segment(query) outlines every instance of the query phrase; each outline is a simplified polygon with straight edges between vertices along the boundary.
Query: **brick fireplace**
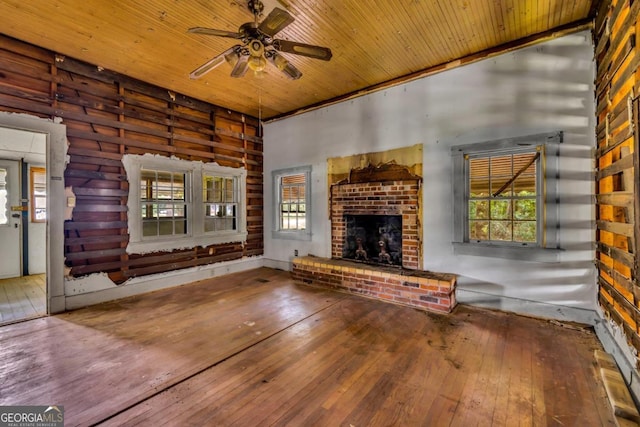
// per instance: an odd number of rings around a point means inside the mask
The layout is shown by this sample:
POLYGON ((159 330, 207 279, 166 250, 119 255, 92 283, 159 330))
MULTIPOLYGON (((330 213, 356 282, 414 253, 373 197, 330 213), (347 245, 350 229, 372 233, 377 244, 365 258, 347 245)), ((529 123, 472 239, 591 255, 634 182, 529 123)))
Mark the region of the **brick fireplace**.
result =
MULTIPOLYGON (((405 180, 401 181, 392 181, 336 184, 331 189, 331 230, 332 258, 339 259, 344 257, 345 245, 355 244, 356 236, 348 236, 347 218, 361 216, 399 217, 401 225, 400 230, 401 246, 399 266, 408 269, 415 270, 420 267, 421 254, 418 212, 419 208, 419 180, 405 180)), ((368 249, 368 258, 373 259, 379 257, 376 249, 368 249)), ((389 248, 388 238, 381 238, 381 242, 385 244, 385 251, 389 248)))
POLYGON ((394 164, 389 167, 378 168, 370 167, 357 171, 347 179, 331 186, 331 260, 311 256, 295 258, 293 262, 293 278, 304 283, 423 309, 448 313, 453 309, 456 303, 455 296, 456 275, 422 271, 422 234, 420 220, 420 196, 421 178, 394 164))

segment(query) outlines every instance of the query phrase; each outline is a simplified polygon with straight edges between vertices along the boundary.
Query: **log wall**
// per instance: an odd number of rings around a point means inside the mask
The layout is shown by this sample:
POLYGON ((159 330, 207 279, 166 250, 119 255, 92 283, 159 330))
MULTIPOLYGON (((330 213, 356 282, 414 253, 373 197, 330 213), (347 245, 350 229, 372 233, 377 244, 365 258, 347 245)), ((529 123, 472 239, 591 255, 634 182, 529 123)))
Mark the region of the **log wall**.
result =
POLYGON ((30 114, 46 118, 61 117, 67 128, 70 161, 65 171, 65 185, 73 187, 76 198, 73 219, 65 222, 65 258, 72 277, 105 271, 114 282, 121 283, 132 277, 263 254, 263 152, 258 119, 250 117, 191 98, 67 57, 0 35, 0 110, 30 114), (247 241, 186 250, 142 255, 128 255, 125 250, 128 242, 127 219, 128 182, 121 160, 123 155, 150 153, 206 162, 216 162, 223 166, 247 168, 247 241))
POLYGON ((640 90, 638 77, 640 56, 636 43, 636 29, 639 24, 640 0, 607 0, 600 3, 596 18, 594 29, 596 47, 595 52, 597 68, 596 81, 596 98, 597 108, 596 191, 597 241, 596 264, 598 268, 599 302, 606 316, 623 330, 629 345, 640 352, 640 284, 638 280, 638 259, 637 254, 639 233, 638 154, 638 94, 640 90))

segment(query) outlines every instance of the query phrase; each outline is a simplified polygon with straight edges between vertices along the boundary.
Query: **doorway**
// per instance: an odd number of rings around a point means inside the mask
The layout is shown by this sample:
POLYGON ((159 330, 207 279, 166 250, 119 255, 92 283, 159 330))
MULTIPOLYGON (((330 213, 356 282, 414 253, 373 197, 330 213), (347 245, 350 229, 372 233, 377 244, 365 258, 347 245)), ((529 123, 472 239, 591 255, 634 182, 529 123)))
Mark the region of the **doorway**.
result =
POLYGON ((0 127, 0 243, 0 313, 0 325, 47 315, 46 264, 46 174, 46 138, 44 134, 23 130, 0 127))

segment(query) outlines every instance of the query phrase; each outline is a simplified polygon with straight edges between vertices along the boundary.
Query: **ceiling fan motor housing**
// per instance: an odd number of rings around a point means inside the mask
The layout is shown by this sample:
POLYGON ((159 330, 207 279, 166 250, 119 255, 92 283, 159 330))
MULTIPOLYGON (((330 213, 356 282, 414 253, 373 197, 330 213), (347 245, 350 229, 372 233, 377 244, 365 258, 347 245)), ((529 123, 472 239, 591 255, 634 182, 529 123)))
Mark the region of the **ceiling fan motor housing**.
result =
POLYGON ((258 17, 262 15, 264 4, 259 0, 247 0, 248 10, 253 13, 255 18, 254 22, 248 22, 241 25, 237 32, 203 27, 195 27, 188 29, 190 33, 202 34, 241 40, 243 44, 237 44, 208 61, 190 73, 192 79, 198 78, 225 62, 229 63, 233 68, 231 77, 243 77, 248 67, 257 73, 262 72, 269 61, 289 78, 294 80, 301 77, 302 73, 279 52, 283 52, 327 61, 331 59, 332 54, 329 48, 276 38, 274 36, 294 21, 294 17, 285 10, 275 7, 262 22, 258 24, 258 17))

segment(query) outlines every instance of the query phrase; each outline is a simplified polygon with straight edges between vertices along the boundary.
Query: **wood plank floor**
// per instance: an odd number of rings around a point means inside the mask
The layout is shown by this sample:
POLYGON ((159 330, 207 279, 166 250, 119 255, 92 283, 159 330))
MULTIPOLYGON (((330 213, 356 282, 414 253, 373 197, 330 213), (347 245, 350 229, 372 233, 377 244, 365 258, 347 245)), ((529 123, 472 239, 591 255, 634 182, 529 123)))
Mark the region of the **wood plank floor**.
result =
POLYGON ((10 323, 43 316, 46 315, 46 279, 45 274, 38 274, 34 275, 6 279, 0 279, 0 324, 10 323))
POLYGON ((0 327, 0 404, 64 404, 66 425, 331 426, 614 426, 612 411, 594 366, 593 349, 602 348, 592 331, 567 328, 550 322, 460 305, 452 315, 439 315, 362 298, 293 284, 286 272, 263 268, 139 296, 59 315, 0 327))

